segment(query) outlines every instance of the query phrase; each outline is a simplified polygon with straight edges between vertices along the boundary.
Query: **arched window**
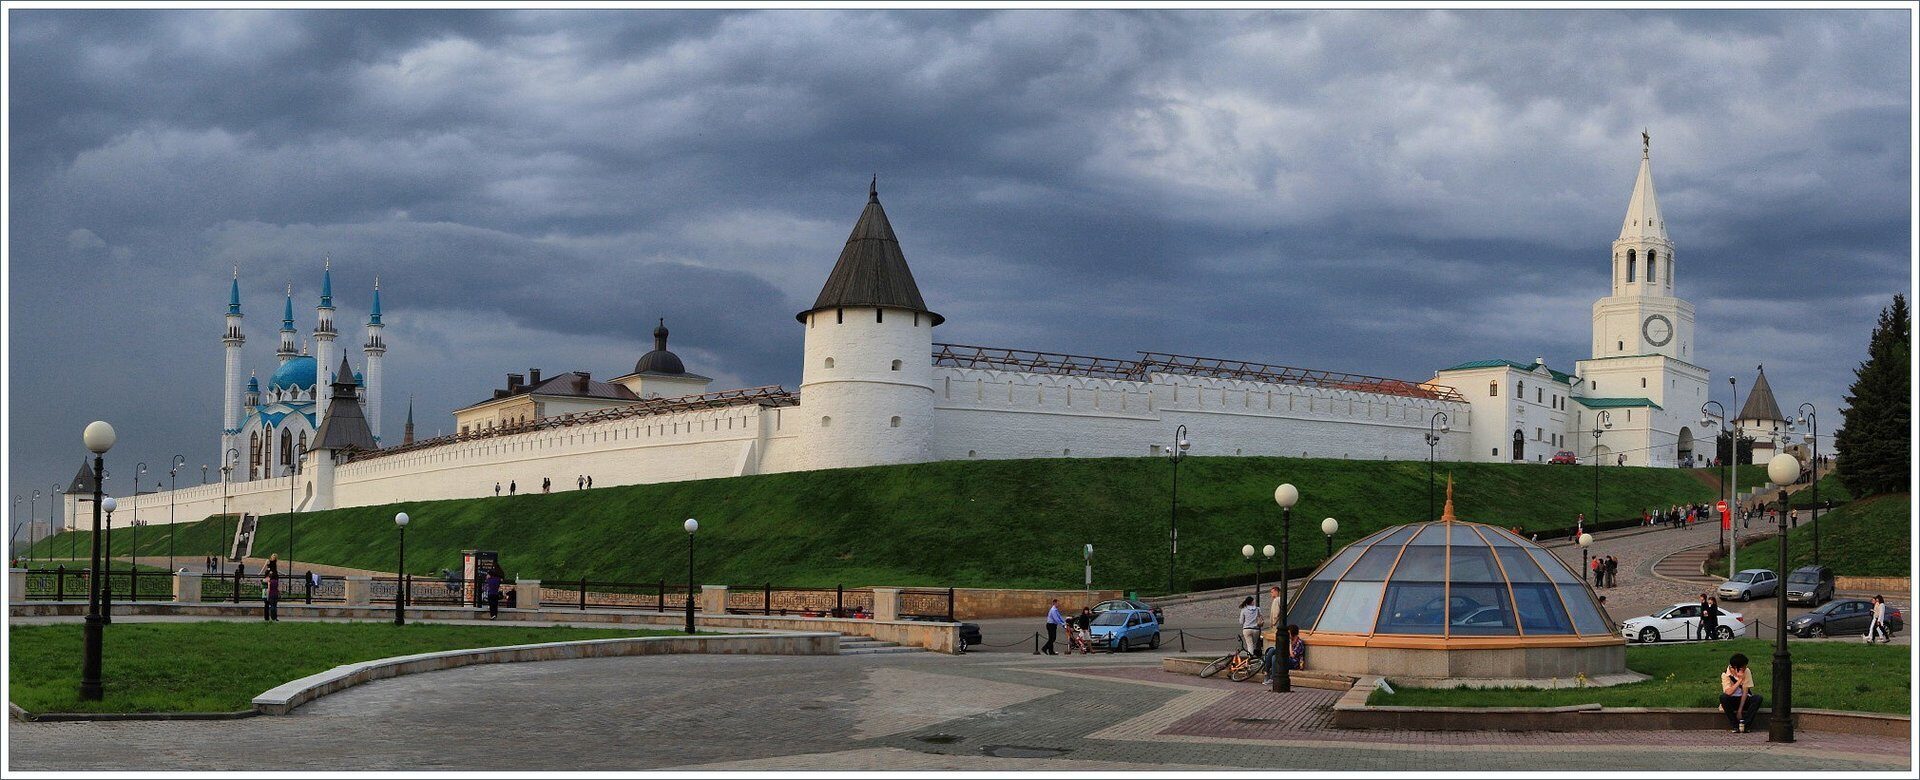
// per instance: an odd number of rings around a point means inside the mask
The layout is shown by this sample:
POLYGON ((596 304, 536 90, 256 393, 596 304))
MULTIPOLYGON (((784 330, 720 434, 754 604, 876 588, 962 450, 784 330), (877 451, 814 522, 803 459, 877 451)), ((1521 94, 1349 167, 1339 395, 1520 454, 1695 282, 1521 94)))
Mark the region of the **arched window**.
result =
POLYGON ((262 439, 259 431, 255 431, 250 435, 249 458, 249 480, 258 479, 258 469, 262 461, 263 456, 261 451, 262 439))
POLYGON ((831 422, 831 416, 823 416, 821 419, 821 427, 829 427, 831 422))
POLYGON ((900 371, 902 366, 902 361, 897 359, 896 359, 891 362, 891 366, 890 370, 895 371, 900 371))
POLYGON ((303 430, 298 437, 298 447, 299 451, 304 451, 308 448, 307 439, 307 433, 303 430))
POLYGON ((1658 282, 1660 278, 1657 268, 1657 250, 1649 250, 1647 257, 1648 262, 1646 276, 1649 282, 1658 282))
POLYGON ((895 428, 900 427, 901 421, 901 417, 897 416, 890 417, 890 427, 895 428))
POLYGON ((289 465, 291 462, 291 452, 293 439, 291 430, 283 428, 280 443, 280 453, 279 462, 283 465, 289 465))
POLYGON ((1498 397, 1499 384, 1497 380, 1489 382, 1489 397, 1498 397))
POLYGON ((1626 278, 1626 283, 1634 283, 1636 276, 1636 253, 1634 249, 1629 249, 1627 255, 1626 278))
POLYGON ((1516 382, 1516 397, 1524 401, 1524 380, 1520 380, 1516 382))
POLYGON ((831 357, 827 357, 824 362, 824 367, 828 369, 834 368, 834 359, 831 357))

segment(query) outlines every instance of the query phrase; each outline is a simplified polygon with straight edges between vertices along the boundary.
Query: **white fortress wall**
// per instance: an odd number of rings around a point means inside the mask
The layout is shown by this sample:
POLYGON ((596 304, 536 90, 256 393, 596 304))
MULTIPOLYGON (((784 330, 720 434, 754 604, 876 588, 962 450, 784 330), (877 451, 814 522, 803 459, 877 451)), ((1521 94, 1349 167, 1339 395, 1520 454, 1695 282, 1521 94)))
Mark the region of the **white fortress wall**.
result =
POLYGON ((1471 413, 1466 403, 1302 386, 1155 373, 1148 382, 980 369, 940 367, 934 369, 936 420, 933 448, 938 459, 1149 456, 1171 441, 1177 425, 1187 424, 1195 455, 1273 455, 1371 459, 1425 459, 1428 454, 1424 438, 1432 411, 1446 411, 1453 422, 1434 455, 1441 459, 1460 459, 1469 446, 1471 413))
POLYGON ((477 439, 352 462, 336 469, 335 507, 362 506, 407 501, 491 496, 497 481, 505 496, 508 484, 516 481, 518 493, 538 493, 543 478, 552 479, 554 491, 575 490, 580 475, 592 475, 595 487, 704 479, 758 473, 769 438, 775 435, 773 413, 794 411, 792 407, 774 409, 751 405, 728 407, 608 420, 477 439))
MULTIPOLYGON (((144 525, 166 525, 169 521, 169 502, 171 493, 173 522, 186 523, 197 522, 222 511, 222 484, 217 482, 183 487, 178 490, 144 493, 137 497, 116 496, 117 508, 113 515, 114 528, 124 528, 134 521, 137 507, 138 520, 144 525)), ((225 505, 228 512, 261 514, 287 511, 289 492, 289 477, 227 484, 225 505)), ((74 524, 84 529, 91 529, 92 497, 69 496, 64 497, 64 513, 74 524)))

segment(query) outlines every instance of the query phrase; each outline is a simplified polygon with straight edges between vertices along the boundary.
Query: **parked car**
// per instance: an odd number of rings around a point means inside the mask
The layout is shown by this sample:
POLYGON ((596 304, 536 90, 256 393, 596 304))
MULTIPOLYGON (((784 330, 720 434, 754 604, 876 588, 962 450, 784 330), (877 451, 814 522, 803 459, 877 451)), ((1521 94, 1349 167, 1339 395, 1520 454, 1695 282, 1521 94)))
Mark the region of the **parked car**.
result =
MULTIPOLYGON (((1788 628, 1790 632, 1803 637, 1864 635, 1872 617, 1872 602, 1864 599, 1837 599, 1789 621, 1788 628)), ((1890 633, 1899 632, 1903 627, 1902 615, 1898 608, 1890 604, 1887 608, 1887 627, 1890 633)))
POLYGON ((1094 606, 1092 611, 1097 615, 1104 612, 1115 610, 1135 609, 1153 612, 1156 622, 1164 623, 1164 616, 1161 608, 1152 606, 1144 602, 1137 600, 1118 599, 1100 602, 1094 606))
POLYGON ((1569 465, 1577 465, 1577 455, 1571 451, 1562 450, 1555 453, 1549 462, 1550 464, 1569 465))
MULTIPOLYGON (((1633 618, 1620 623, 1620 634, 1630 642, 1651 643, 1666 640, 1701 639, 1701 605, 1695 602, 1676 604, 1647 616, 1633 618)), ((1718 607, 1716 635, 1722 640, 1747 635, 1749 627, 1743 615, 1729 611, 1718 607)))
POLYGON ((959 641, 958 652, 966 652, 970 647, 982 644, 982 635, 980 626, 976 623, 970 623, 962 622, 959 627, 959 641))
POLYGON ((1817 606, 1834 599, 1835 577, 1830 568, 1822 566, 1806 566, 1795 570, 1788 575, 1786 583, 1786 598, 1789 604, 1808 604, 1817 606))
POLYGON ((1109 648, 1121 652, 1142 646, 1158 649, 1161 640, 1159 619, 1149 610, 1135 609, 1112 609, 1095 615, 1090 630, 1095 648, 1109 648))
POLYGON ((1730 579, 1719 586, 1716 591, 1719 598, 1749 601, 1755 598, 1776 595, 1779 583, 1775 573, 1767 569, 1749 569, 1738 572, 1730 579))

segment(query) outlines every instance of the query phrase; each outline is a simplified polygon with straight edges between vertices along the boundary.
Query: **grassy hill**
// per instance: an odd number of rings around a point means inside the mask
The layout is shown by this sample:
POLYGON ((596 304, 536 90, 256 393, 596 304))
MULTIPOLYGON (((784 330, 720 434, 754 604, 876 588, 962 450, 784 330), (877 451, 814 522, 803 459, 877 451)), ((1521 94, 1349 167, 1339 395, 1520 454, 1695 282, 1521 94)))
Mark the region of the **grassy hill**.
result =
MULTIPOLYGON (((496 549, 510 575, 548 579, 685 580, 685 517, 698 517, 699 581, 706 583, 847 586, 874 584, 1077 588, 1081 580, 1081 546, 1095 544, 1095 584, 1157 592, 1166 588, 1170 466, 1157 458, 1115 458, 948 462, 781 474, 492 498, 407 503, 299 514, 295 526, 297 560, 388 570, 395 564, 394 512, 408 511, 408 569, 420 573, 453 566, 460 549, 496 549)), ((1179 473, 1180 581, 1248 571, 1237 550, 1244 544, 1279 544, 1281 514, 1271 497, 1278 482, 1295 483, 1302 497, 1293 514, 1293 565, 1312 566, 1325 554, 1321 518, 1340 519, 1336 547, 1384 526, 1425 519, 1427 474, 1425 462, 1193 456, 1179 473)), ((1593 470, 1563 465, 1442 464, 1438 479, 1455 476, 1456 512, 1461 518, 1537 530, 1570 526, 1575 513, 1592 511, 1593 470)), ((1714 471, 1610 467, 1603 470, 1602 517, 1637 516, 1643 508, 1714 498, 1714 471)), ((217 550, 226 534, 212 520, 180 526, 175 544, 179 556, 199 556, 217 550)), ((262 519, 255 554, 286 551, 288 517, 284 513, 262 519)), ((166 555, 167 535, 158 528, 142 530, 141 555, 166 555)), ((123 529, 112 535, 116 555, 132 550, 132 536, 123 529)), ((62 554, 69 548, 66 536, 55 536, 36 547, 62 554)))
MULTIPOLYGON (((1822 514, 1820 536, 1822 561, 1840 576, 1910 576, 1910 553, 1912 545, 1912 518, 1910 493, 1881 495, 1852 502, 1822 514)), ((1744 565, 1772 567, 1777 565, 1779 551, 1777 539, 1772 536, 1741 546, 1739 560, 1744 565)), ((1789 569, 1812 563, 1812 529, 1804 524, 1789 532, 1789 569)))

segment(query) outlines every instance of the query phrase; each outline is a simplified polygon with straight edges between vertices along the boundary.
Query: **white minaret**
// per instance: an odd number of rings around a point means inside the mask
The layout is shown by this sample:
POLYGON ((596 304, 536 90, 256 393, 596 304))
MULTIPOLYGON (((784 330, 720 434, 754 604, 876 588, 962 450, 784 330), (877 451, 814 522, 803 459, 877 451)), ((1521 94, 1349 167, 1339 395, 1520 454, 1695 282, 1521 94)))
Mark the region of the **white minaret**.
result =
POLYGON ((866 205, 814 306, 796 316, 806 327, 799 427, 800 446, 793 465, 798 470, 924 462, 932 459, 930 444, 934 395, 931 366, 932 331, 945 319, 927 309, 877 197, 877 180, 866 205))
POLYGON ((377 275, 375 279, 370 317, 366 327, 367 338, 363 349, 365 357, 364 377, 366 394, 363 405, 370 430, 376 442, 381 440, 381 418, 380 407, 382 380, 382 364, 386 348, 381 333, 383 329, 379 283, 377 275))
POLYGON ((314 357, 316 362, 315 403, 316 421, 325 421, 332 394, 332 370, 331 359, 334 355, 334 342, 336 332, 333 322, 334 307, 332 303, 329 256, 325 263, 320 301, 316 309, 317 322, 313 334, 315 342, 314 357))
POLYGON ((293 302, 290 282, 286 289, 285 306, 279 344, 276 354, 279 360, 279 364, 283 365, 299 355, 295 339, 296 332, 293 317, 293 302))
POLYGON ((231 286, 229 309, 225 316, 225 329, 222 340, 225 348, 225 361, 223 391, 223 420, 220 451, 223 455, 230 448, 236 446, 236 438, 239 432, 241 416, 241 372, 242 349, 245 339, 242 328, 242 316, 237 277, 236 265, 231 286))

